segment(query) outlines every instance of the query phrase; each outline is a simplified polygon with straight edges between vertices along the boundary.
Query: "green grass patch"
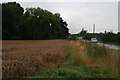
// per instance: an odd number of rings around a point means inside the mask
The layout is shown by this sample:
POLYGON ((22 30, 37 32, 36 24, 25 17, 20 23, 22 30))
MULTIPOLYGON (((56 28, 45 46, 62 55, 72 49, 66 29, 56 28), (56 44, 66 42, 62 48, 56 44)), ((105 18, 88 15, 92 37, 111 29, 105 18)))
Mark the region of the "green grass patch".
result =
POLYGON ((67 52, 67 56, 66 54, 65 60, 64 60, 66 65, 80 65, 80 56, 78 52, 73 48, 70 46, 69 45, 67 52))
POLYGON ((101 71, 96 69, 97 70, 92 70, 91 68, 87 67, 80 65, 82 66, 71 66, 73 65, 69 66, 71 65, 65 65, 67 66, 63 66, 59 68, 52 68, 45 70, 42 71, 38 74, 30 78, 100 78, 101 77, 100 72, 101 74, 101 71))

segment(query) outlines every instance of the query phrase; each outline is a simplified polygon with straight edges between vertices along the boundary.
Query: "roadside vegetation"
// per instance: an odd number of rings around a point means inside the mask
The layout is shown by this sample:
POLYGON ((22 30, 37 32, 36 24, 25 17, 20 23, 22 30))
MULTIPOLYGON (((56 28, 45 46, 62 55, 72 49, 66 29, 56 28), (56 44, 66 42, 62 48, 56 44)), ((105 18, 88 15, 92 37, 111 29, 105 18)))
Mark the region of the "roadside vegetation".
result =
POLYGON ((97 38, 99 42, 105 43, 109 44, 120 45, 120 32, 114 33, 111 31, 107 31, 109 32, 105 31, 100 33, 90 33, 86 31, 88 30, 84 30, 84 27, 79 33, 75 34, 71 34, 69 39, 72 40, 76 40, 77 37, 81 37, 85 40, 91 40, 91 38, 97 38))
POLYGON ((116 50, 110 49, 103 46, 98 46, 87 41, 83 42, 85 41, 70 41, 69 44, 66 57, 65 58, 63 61, 63 64, 60 66, 55 66, 51 68, 49 68, 32 77, 37 78, 118 78, 118 51, 116 50))

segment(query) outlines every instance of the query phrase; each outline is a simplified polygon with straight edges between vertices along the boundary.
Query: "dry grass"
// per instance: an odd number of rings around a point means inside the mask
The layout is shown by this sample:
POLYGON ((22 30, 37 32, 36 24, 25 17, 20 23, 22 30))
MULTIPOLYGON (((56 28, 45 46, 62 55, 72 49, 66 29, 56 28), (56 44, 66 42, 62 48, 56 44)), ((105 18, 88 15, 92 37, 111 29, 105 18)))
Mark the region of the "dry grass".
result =
POLYGON ((80 55, 79 63, 77 64, 80 64, 91 68, 91 69, 99 71, 99 77, 104 78, 117 78, 118 76, 118 52, 117 50, 113 50, 105 47, 103 46, 98 46, 89 42, 90 41, 71 41, 70 43, 73 49, 74 48, 76 52, 76 53, 80 55))
POLYGON ((54 67, 55 65, 59 65, 58 66, 62 64, 62 60, 63 60, 66 54, 65 55, 66 51, 68 42, 67 40, 3 40, 3 47, 2 52, 3 50, 2 57, 2 62, 3 62, 2 66, 3 74, 3 78, 16 78, 25 77, 27 76, 34 75, 42 70, 47 68, 50 67, 54 67))
MULTIPOLYGON (((71 47, 75 49, 76 50, 73 50, 77 52, 75 53, 80 55, 80 59, 78 60, 80 60, 80 64, 83 64, 81 65, 86 64, 91 64, 92 63, 92 59, 87 55, 86 47, 78 41, 71 41, 70 44, 71 47)), ((78 62, 78 64, 79 64, 79 63, 78 62)))

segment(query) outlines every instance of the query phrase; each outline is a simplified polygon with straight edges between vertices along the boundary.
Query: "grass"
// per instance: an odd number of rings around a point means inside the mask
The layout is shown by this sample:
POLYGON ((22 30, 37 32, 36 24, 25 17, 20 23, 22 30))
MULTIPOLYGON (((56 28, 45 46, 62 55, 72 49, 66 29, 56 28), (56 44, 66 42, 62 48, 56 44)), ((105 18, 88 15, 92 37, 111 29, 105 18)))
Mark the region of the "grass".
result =
POLYGON ((87 53, 88 57, 92 59, 92 63, 90 64, 86 64, 87 66, 91 66, 91 69, 96 70, 94 69, 98 69, 101 73, 100 74, 102 78, 114 78, 118 77, 118 50, 115 50, 107 48, 104 46, 99 46, 95 44, 93 44, 89 42, 79 42, 87 48, 85 48, 86 52, 86 55, 87 53))
POLYGON ((90 67, 80 66, 67 66, 69 65, 58 68, 60 69, 55 68, 51 68, 43 71, 40 71, 42 72, 31 78, 95 78, 97 77, 95 76, 100 77, 98 74, 100 73, 96 70, 94 70, 94 71, 89 68, 90 67))
POLYGON ((118 57, 117 52, 119 51, 111 49, 110 49, 103 46, 98 46, 89 42, 85 41, 86 42, 82 41, 70 41, 67 51, 67 54, 63 61, 64 61, 64 64, 60 66, 57 66, 57 65, 53 67, 51 67, 47 69, 42 71, 38 74, 32 77, 33 78, 117 78, 118 76, 118 57))

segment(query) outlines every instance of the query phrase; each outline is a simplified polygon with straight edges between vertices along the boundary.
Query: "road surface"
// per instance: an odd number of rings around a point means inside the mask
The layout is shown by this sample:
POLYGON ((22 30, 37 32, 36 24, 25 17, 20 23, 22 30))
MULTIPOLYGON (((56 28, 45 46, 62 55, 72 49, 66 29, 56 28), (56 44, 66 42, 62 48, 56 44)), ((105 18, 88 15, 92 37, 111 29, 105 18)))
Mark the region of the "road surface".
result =
POLYGON ((120 46, 118 45, 109 44, 101 43, 95 43, 101 46, 105 46, 110 48, 113 49, 120 50, 120 46))

